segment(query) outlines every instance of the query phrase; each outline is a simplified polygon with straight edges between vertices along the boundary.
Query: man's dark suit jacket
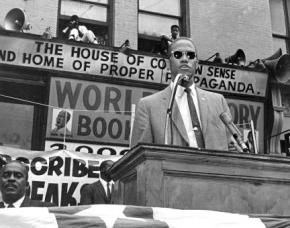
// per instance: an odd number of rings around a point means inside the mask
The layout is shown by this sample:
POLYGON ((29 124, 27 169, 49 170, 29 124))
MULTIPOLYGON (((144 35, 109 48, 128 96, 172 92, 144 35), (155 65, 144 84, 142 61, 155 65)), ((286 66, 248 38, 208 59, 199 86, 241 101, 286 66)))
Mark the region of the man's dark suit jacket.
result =
MULTIPOLYGON (((113 203, 107 196, 105 191, 100 181, 97 181, 84 187, 82 191, 81 192, 81 196, 80 203, 81 205, 98 204, 109 204, 113 203)), ((112 194, 113 192, 113 187, 112 189, 112 194)))
MULTIPOLYGON (((56 206, 55 204, 47 202, 45 202, 37 200, 33 200, 26 196, 23 201, 21 205, 19 206, 22 207, 52 207, 56 206)), ((4 208, 4 204, 2 201, 0 204, 0 208, 4 208)))

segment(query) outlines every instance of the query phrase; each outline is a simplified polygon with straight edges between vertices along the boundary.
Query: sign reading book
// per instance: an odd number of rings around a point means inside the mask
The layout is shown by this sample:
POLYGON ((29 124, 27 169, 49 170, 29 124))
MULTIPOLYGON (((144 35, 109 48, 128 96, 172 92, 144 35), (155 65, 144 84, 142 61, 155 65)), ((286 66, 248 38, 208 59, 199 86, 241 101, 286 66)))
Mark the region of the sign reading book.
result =
MULTIPOLYGON (((78 80, 59 78, 52 78, 51 83, 49 105, 56 108, 49 108, 47 124, 47 132, 46 136, 48 140, 58 139, 71 142, 83 145, 84 143, 88 145, 88 152, 92 151, 90 144, 94 144, 119 146, 127 148, 129 145, 132 122, 132 116, 134 112, 134 107, 141 98, 156 92, 156 90, 126 86, 116 85, 105 83, 93 82, 78 80), (57 125, 59 125, 59 131, 56 131, 57 125), (64 123, 61 126, 60 122, 64 123)), ((234 123, 239 125, 242 128, 247 128, 250 121, 253 121, 255 129, 259 131, 260 151, 263 151, 264 131, 264 104, 261 102, 233 99, 227 99, 234 123)), ((98 150, 93 146, 94 153, 98 150)))

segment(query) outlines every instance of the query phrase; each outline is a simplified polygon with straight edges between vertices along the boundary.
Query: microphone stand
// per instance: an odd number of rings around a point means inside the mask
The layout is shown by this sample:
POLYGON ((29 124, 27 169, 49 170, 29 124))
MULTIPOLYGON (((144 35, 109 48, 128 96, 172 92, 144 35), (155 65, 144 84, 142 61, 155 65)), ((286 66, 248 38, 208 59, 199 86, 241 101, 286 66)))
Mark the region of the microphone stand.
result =
POLYGON ((187 77, 186 75, 178 74, 175 79, 173 84, 173 88, 170 99, 168 108, 167 110, 164 134, 164 143, 165 145, 169 145, 168 138, 168 129, 170 124, 171 130, 171 140, 170 144, 172 144, 173 137, 172 134, 172 109, 176 93, 178 84, 180 84, 181 80, 182 80, 186 77, 187 77))
MULTIPOLYGON (((240 148, 238 148, 235 146, 238 150, 240 153, 241 151, 249 153, 249 150, 242 138, 242 137, 241 133, 237 127, 233 122, 230 115, 226 112, 224 112, 220 114, 220 118, 225 125, 228 129, 240 148)), ((234 145, 236 145, 235 142, 234 145)))
POLYGON ((251 119, 250 124, 252 133, 254 148, 254 153, 257 154, 258 154, 258 149, 256 135, 254 127, 253 119, 252 121, 251 119))

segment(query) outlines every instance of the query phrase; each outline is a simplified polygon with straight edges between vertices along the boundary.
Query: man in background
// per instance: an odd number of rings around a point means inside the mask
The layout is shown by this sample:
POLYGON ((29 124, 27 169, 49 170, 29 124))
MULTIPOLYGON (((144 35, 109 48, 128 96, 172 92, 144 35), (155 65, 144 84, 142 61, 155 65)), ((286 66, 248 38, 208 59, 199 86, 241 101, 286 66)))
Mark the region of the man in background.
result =
POLYGON ((2 196, 3 202, 0 202, 0 208, 8 208, 31 207, 49 207, 56 206, 55 204, 31 199, 26 195, 26 191, 29 186, 28 177, 28 167, 24 166, 20 161, 15 160, 9 162, 2 167, 0 173, 0 189, 2 196))
POLYGON ((62 31, 64 35, 69 39, 67 40, 81 41, 79 42, 89 43, 98 44, 98 41, 94 33, 90 30, 88 30, 86 26, 82 25, 79 24, 79 17, 76 15, 72 15, 74 16, 71 16, 68 26, 64 29, 62 31))
POLYGON ((171 28, 171 33, 168 37, 168 35, 162 35, 161 38, 160 51, 162 55, 169 55, 168 50, 169 52, 169 47, 173 41, 179 38, 180 30, 178 25, 172 25, 171 28))
POLYGON ((80 205, 99 204, 113 204, 112 193, 114 189, 113 182, 109 172, 110 168, 113 166, 114 162, 111 160, 106 160, 101 163, 100 168, 100 179, 97 181, 91 184, 86 185, 82 190, 81 193, 80 205))
POLYGON ((224 124, 219 117, 221 113, 226 112, 230 114, 228 105, 224 97, 220 94, 206 91, 197 87, 194 83, 194 77, 198 62, 197 48, 191 39, 186 37, 180 37, 173 41, 170 47, 170 65, 172 81, 167 88, 152 95, 142 98, 137 105, 132 133, 131 144, 131 148, 141 142, 159 144, 165 144, 165 136, 169 145, 187 146, 191 147, 218 150, 229 150, 229 146, 231 141, 231 137, 224 124), (165 133, 166 125, 166 118, 171 96, 174 86, 174 80, 184 76, 188 77, 183 79, 177 87, 176 93, 172 107, 171 124, 165 133))

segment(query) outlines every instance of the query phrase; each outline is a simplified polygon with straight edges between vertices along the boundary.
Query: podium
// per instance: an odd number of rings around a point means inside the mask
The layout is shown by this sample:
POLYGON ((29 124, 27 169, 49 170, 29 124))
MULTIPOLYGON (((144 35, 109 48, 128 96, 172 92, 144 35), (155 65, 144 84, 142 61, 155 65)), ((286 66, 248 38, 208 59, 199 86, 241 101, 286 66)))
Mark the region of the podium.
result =
POLYGON ((263 155, 232 153, 223 151, 203 150, 199 150, 194 148, 149 144, 139 144, 114 164, 111 170, 113 179, 116 181, 117 193, 116 191, 117 203, 121 204, 184 209, 209 210, 248 214, 269 214, 290 215, 290 159, 285 157, 280 157, 263 155))

